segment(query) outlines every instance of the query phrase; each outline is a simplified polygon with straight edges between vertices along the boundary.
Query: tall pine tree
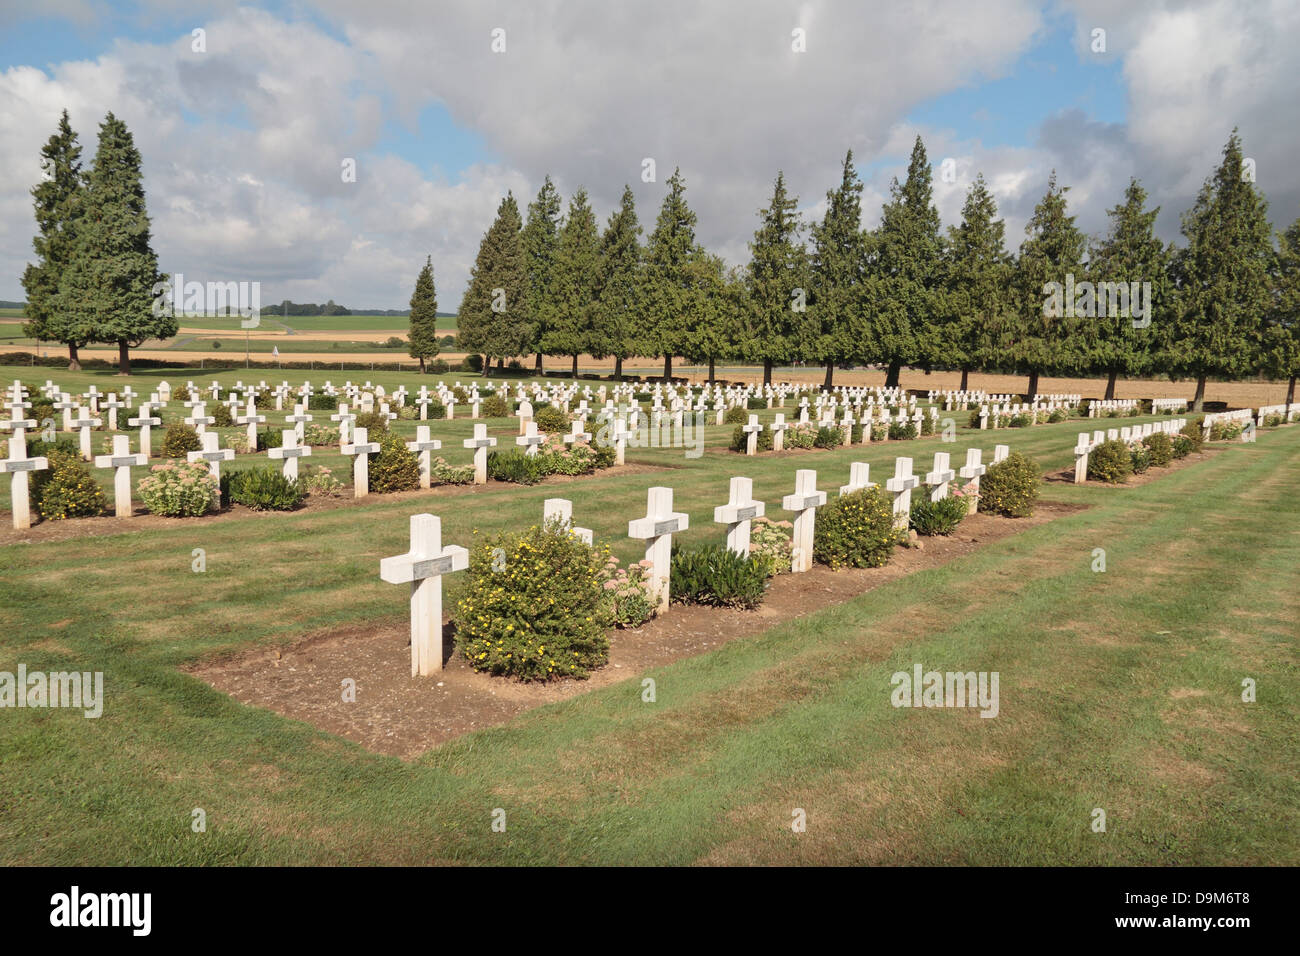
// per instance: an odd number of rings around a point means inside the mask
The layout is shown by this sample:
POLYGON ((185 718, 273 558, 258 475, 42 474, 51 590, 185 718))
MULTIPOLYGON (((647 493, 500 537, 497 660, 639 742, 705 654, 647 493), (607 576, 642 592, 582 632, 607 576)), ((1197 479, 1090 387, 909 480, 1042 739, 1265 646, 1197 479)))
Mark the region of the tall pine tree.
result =
POLYGON ((410 306, 408 342, 410 356, 419 360, 421 373, 426 372, 426 360, 439 354, 440 348, 437 332, 437 303, 433 272, 430 255, 418 275, 410 306))
POLYGON ((744 344, 747 359, 763 362, 765 386, 771 383, 774 364, 790 362, 796 356, 805 316, 808 279, 807 255, 800 236, 802 224, 797 212, 797 198, 787 193, 782 172, 778 172, 769 206, 759 211, 760 225, 750 245, 751 257, 748 276, 749 327, 744 344))
POLYGON ((532 324, 528 317, 528 280, 520 237, 521 223, 517 202, 509 192, 499 205, 496 218, 482 240, 458 316, 458 343, 468 351, 483 353, 485 374, 490 374, 490 363, 494 357, 503 368, 505 358, 526 354, 535 338, 532 324))
POLYGON ((611 356, 615 359, 614 378, 621 381, 623 360, 634 354, 642 257, 639 236, 642 230, 638 222, 632 189, 625 185, 619 208, 612 213, 601 239, 598 275, 595 323, 588 346, 591 354, 598 359, 611 356))
POLYGON ((93 337, 93 324, 77 329, 64 320, 56 305, 59 282, 70 261, 76 222, 83 190, 83 179, 80 160, 81 149, 65 108, 62 113, 57 130, 42 149, 41 163, 45 178, 32 189, 38 233, 32 241, 38 262, 26 266, 22 278, 27 300, 25 334, 39 340, 56 340, 69 347, 69 370, 79 370, 78 349, 93 337))
POLYGON ((82 214, 78 217, 70 263, 60 279, 58 305, 74 328, 89 324, 95 326, 94 340, 118 344, 120 374, 130 374, 129 349, 149 340, 174 337, 179 327, 173 311, 160 308, 161 300, 154 289, 166 278, 159 273, 157 257, 151 246, 149 222, 142 179, 140 155, 125 124, 109 112, 100 127, 96 156, 87 177, 82 214))
POLYGON ((552 277, 552 293, 541 312, 545 328, 541 341, 541 350, 550 355, 566 355, 572 358, 572 376, 578 377, 578 356, 588 350, 593 337, 600 258, 600 238, 596 220, 585 190, 580 187, 571 199, 561 234, 552 277))
POLYGON ((1165 369, 1172 374, 1194 377, 1197 383, 1192 409, 1201 412, 1208 376, 1234 379, 1250 373, 1262 365, 1261 318, 1268 308, 1268 275, 1273 253, 1265 200, 1243 173, 1241 143, 1235 129, 1223 150, 1223 162, 1203 186, 1194 207, 1183 216, 1182 232, 1188 244, 1176 254, 1173 269, 1177 302, 1172 321, 1161 326, 1165 369))
POLYGON ((847 362, 858 350, 851 337, 854 316, 862 307, 866 248, 861 225, 861 195, 863 186, 855 171, 851 149, 843 160, 841 185, 827 192, 827 209, 822 221, 811 228, 813 246, 810 258, 809 310, 802 328, 799 353, 825 364, 824 389, 832 388, 835 364, 847 362))
POLYGON ((926 326, 937 311, 942 277, 940 219, 932 200, 932 173, 922 140, 918 135, 912 151, 906 181, 900 185, 896 177, 891 187, 891 199, 883 207, 882 221, 877 231, 872 268, 879 281, 876 294, 872 298, 872 347, 876 360, 887 365, 885 387, 898 387, 901 368, 922 358, 921 344, 926 335, 926 326))
POLYGON ((555 295, 554 284, 554 271, 559 249, 562 199, 548 174, 535 200, 529 205, 521 239, 528 281, 527 304, 527 318, 533 328, 534 339, 529 347, 536 352, 535 369, 539 376, 543 371, 543 353, 542 342, 546 334, 546 315, 553 311, 555 295))
POLYGON ((1146 192, 1136 179, 1131 179, 1122 204, 1109 210, 1110 226, 1108 233, 1090 255, 1089 270, 1097 289, 1097 317, 1082 322, 1079 339, 1082 347, 1083 372, 1107 375, 1105 399, 1114 399, 1117 377, 1142 375, 1152 370, 1155 359, 1157 317, 1167 316, 1169 255, 1165 245, 1155 234, 1155 222, 1161 208, 1145 209, 1146 192), (1111 296, 1103 284, 1120 283, 1132 290, 1132 283, 1150 283, 1151 301, 1144 306, 1151 311, 1140 319, 1132 317, 1133 302, 1130 295, 1115 295, 1119 305, 1129 301, 1128 309, 1117 308, 1115 316, 1110 315, 1111 296))
POLYGON ((648 240, 639 296, 640 312, 636 354, 664 358, 664 379, 671 378, 673 357, 681 351, 685 343, 690 320, 688 290, 693 286, 688 266, 692 257, 701 253, 695 238, 696 216, 686 203, 684 182, 678 168, 667 182, 668 189, 654 229, 648 240))
POLYGON ((1300 371, 1300 218, 1284 232, 1278 235, 1278 245, 1271 276, 1271 306, 1268 313, 1263 369, 1267 374, 1288 379, 1288 386, 1285 400, 1288 405, 1295 402, 1296 384, 1300 371))
POLYGON ((716 361, 736 355, 741 321, 739 307, 743 301, 736 296, 736 287, 726 273, 722 258, 702 250, 688 259, 686 270, 688 278, 687 298, 689 319, 681 353, 688 361, 708 364, 708 382, 713 383, 716 376, 716 361))
POLYGON ((1044 372, 1071 370, 1077 365, 1073 344, 1079 320, 1067 317, 1064 310, 1049 309, 1046 304, 1048 282, 1066 286, 1070 275, 1077 281, 1085 280, 1084 259, 1088 238, 1075 226, 1074 217, 1067 214, 1066 186, 1058 189, 1054 170, 1050 176, 1047 192, 1037 205, 1029 222, 1013 276, 1010 320, 994 344, 995 354, 1003 357, 997 363, 1007 369, 1029 374, 1028 393, 1030 401, 1037 392, 1040 375, 1044 372))

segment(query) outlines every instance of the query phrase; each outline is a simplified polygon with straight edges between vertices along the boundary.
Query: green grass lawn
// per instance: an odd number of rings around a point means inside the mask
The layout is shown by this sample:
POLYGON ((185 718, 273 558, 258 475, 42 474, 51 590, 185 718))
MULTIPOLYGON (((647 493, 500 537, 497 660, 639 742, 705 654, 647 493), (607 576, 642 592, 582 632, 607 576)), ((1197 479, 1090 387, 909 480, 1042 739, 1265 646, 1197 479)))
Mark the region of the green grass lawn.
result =
MULTIPOLYGON (((0 546, 0 670, 104 670, 108 704, 98 721, 62 710, 0 711, 0 862, 11 863, 661 863, 1296 864, 1300 790, 1295 771, 1298 678, 1295 623, 1300 617, 1300 509, 1294 492, 1300 429, 1284 427, 1135 488, 1046 485, 1046 496, 1089 508, 706 654, 654 670, 659 702, 643 704, 639 676, 446 744, 412 763, 381 756, 273 713, 239 704, 178 669, 187 661, 264 642, 291 642, 320 627, 405 621, 406 594, 378 580, 378 558, 404 551, 412 500, 210 522, 57 541, 0 546), (889 705, 890 675, 920 662, 928 669, 999 670, 1002 714, 989 721, 970 711, 897 710, 889 705), (1242 678, 1258 681, 1259 703, 1240 703, 1242 678), (208 832, 190 832, 192 808, 207 810, 208 832), (790 832, 792 809, 807 810, 807 833, 790 832), (191 550, 205 548, 208 572, 191 572, 191 550), (1089 830, 1095 807, 1107 811, 1108 833, 1089 830), (490 830, 495 807, 508 811, 507 833, 490 830), (1107 573, 1091 572, 1095 547, 1107 550, 1107 573)), ((878 482, 901 453, 928 469, 931 454, 1007 443, 1055 471, 1071 463, 1078 421, 987 433, 961 428, 956 444, 927 439, 778 458, 726 453, 731 427, 707 429, 708 451, 698 459, 670 449, 630 450, 627 461, 662 471, 429 497, 447 542, 540 520, 544 497, 571 497, 576 520, 624 558, 640 556, 625 523, 643 512, 647 486, 668 484, 691 519, 690 543, 723 540, 711 508, 725 501, 729 476, 747 474, 775 517, 799 467, 817 468, 822 490, 843 484, 853 460, 869 461, 878 482)), ((472 422, 432 423, 450 461, 469 460, 460 443, 472 422)), ((56 381, 105 384, 115 375, 57 372, 56 381)), ((418 386, 417 375, 345 376, 418 386)), ((491 429, 507 444, 516 430, 502 419, 491 429)), ((321 450, 310 461, 343 467, 343 459, 321 450)), ((132 377, 137 392, 163 377, 148 373, 132 377)))

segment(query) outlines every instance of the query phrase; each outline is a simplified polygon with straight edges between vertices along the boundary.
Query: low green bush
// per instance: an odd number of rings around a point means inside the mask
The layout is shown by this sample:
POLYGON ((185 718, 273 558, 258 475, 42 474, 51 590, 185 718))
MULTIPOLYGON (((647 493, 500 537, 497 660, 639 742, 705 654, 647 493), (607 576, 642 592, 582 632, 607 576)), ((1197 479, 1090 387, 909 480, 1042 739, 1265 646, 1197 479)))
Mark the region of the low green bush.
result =
POLYGON ((914 495, 911 503, 909 525, 921 535, 948 535, 952 533, 969 512, 968 498, 951 496, 933 502, 927 497, 914 495))
POLYGON ((200 437, 194 427, 175 420, 167 426, 161 446, 161 453, 163 457, 170 458, 183 459, 188 452, 200 450, 202 446, 200 437))
POLYGON ((1199 451, 1204 441, 1204 437, 1203 416, 1193 419, 1189 419, 1186 423, 1180 430, 1179 434, 1189 439, 1192 443, 1192 451, 1199 451))
POLYGON ((1185 435, 1180 434, 1173 436, 1172 443, 1172 449, 1173 457, 1177 459, 1181 459, 1185 458, 1195 450, 1195 443, 1185 435))
POLYGON ((138 486, 139 495, 146 509, 154 514, 175 517, 191 517, 204 515, 219 502, 220 490, 217 479, 211 475, 208 464, 170 461, 152 466, 150 473, 141 480, 138 486))
POLYGON ((1012 517, 1027 517, 1032 515, 1041 485, 1041 470, 1037 462, 1018 452, 1012 452, 1006 459, 989 467, 981 479, 978 511, 1012 517))
POLYGON ((233 427, 235 423, 233 415, 229 407, 223 403, 217 403, 211 407, 209 414, 214 420, 213 427, 222 428, 233 427))
POLYGON ((369 439, 376 440, 379 435, 389 432, 389 420, 386 415, 378 411, 358 413, 353 424, 353 428, 366 428, 369 439))
POLYGON ((97 516, 105 513, 107 504, 105 496, 87 467, 80 459, 77 451, 65 451, 56 444, 41 451, 40 455, 48 458, 49 470, 34 473, 28 490, 36 502, 37 513, 44 519, 51 520, 97 516))
POLYGON ((1172 462, 1174 455, 1173 442, 1168 434, 1157 432, 1146 437, 1143 442, 1149 453, 1151 466, 1161 468, 1166 467, 1172 462))
POLYGON ((1052 411, 1048 418, 1048 423, 1059 423, 1068 420, 1069 414, 1066 410, 1059 408, 1052 411))
MULTIPOLYGON (((1119 441, 1106 441, 1092 450, 1088 457, 1087 479, 1111 483, 1124 483, 1133 472, 1133 459, 1126 444, 1119 441)), ((980 491, 983 493, 983 482, 980 491)))
POLYGON ((488 477, 493 480, 528 485, 532 485, 541 481, 548 474, 541 455, 530 456, 519 450, 512 449, 507 451, 490 451, 487 458, 487 469, 488 477))
POLYGON ((899 536, 893 522, 892 499, 877 487, 871 487, 830 499, 817 513, 814 537, 814 559, 834 569, 845 567, 879 567, 887 563, 899 536))
POLYGON ((1021 428, 1028 427, 1034 424, 1032 416, 1026 413, 1020 413, 1011 416, 1007 426, 1014 428, 1021 428))
POLYGON ((786 448, 810 449, 815 447, 818 433, 818 426, 808 423, 795 425, 786 431, 784 443, 786 448))
POLYGON ((500 395, 493 394, 481 399, 480 412, 484 418, 501 418, 510 417, 512 413, 511 409, 500 395))
POLYGON ((316 410, 327 410, 331 412, 336 412, 339 399, 337 395, 330 395, 323 393, 314 393, 309 396, 307 404, 309 411, 316 410))
POLYGON ((889 425, 888 432, 888 438, 891 440, 911 440, 917 438, 917 429, 911 422, 903 423, 896 422, 889 425))
MULTIPOLYGON (((734 429, 729 447, 732 452, 745 453, 747 449, 748 434, 744 430, 744 425, 737 425, 734 429)), ((772 451, 774 446, 774 433, 765 428, 757 433, 756 448, 758 452, 772 451)))
POLYGON ((1136 475, 1144 473, 1151 467, 1152 461, 1151 455, 1148 449, 1142 445, 1134 445, 1129 448, 1129 453, 1131 461, 1132 473, 1136 475))
POLYGON ((450 465, 443 457, 436 457, 431 460, 431 471, 433 481, 440 484, 462 485, 472 484, 474 480, 475 470, 473 465, 459 466, 450 465))
POLYGON ((380 452, 368 456, 369 488, 374 493, 389 493, 413 490, 419 487, 419 463, 415 453, 409 450, 401 437, 395 434, 384 432, 379 439, 380 452))
POLYGON ((1243 423, 1236 421, 1220 420, 1215 422, 1211 425, 1210 440, 1215 441, 1232 440, 1240 437, 1244 428, 1243 423))
POLYGON ((724 413, 723 424, 740 425, 748 424, 749 414, 747 409, 737 406, 729 409, 724 413))
POLYGON ((556 406, 548 406, 535 411, 534 420, 539 431, 548 434, 562 434, 568 430, 570 423, 569 416, 556 406))
POLYGON ((749 396, 746 402, 746 410, 753 411, 761 410, 767 408, 767 399, 757 396, 749 396))
POLYGON ((221 474, 222 498, 228 502, 238 503, 256 511, 287 511, 298 507, 307 495, 307 489, 298 481, 286 478, 278 466, 261 466, 221 474))
POLYGON ((750 558, 741 556, 724 547, 715 545, 689 550, 674 549, 670 579, 671 600, 676 603, 752 609, 761 603, 765 588, 765 566, 750 558))
MULTIPOLYGON (((262 428, 257 431, 259 449, 263 450, 282 447, 283 439, 282 430, 278 428, 262 428)), ((304 432, 305 436, 310 429, 318 426, 310 425, 304 432)), ((328 443, 332 443, 337 436, 332 436, 328 443)), ((310 441, 306 444, 316 444, 310 441)))
POLYGON ((831 449, 840 447, 843 442, 843 434, 838 427, 830 426, 819 426, 814 441, 814 447, 824 449, 831 449))

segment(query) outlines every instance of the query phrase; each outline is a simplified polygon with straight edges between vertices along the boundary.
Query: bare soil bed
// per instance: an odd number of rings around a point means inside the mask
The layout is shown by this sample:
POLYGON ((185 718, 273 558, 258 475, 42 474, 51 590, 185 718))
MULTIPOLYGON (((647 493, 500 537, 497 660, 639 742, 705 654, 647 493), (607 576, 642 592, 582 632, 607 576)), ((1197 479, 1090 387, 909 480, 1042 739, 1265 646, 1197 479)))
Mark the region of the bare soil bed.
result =
POLYGON ((898 549, 884 568, 832 571, 819 565, 808 573, 775 577, 762 607, 754 611, 680 606, 634 630, 611 632, 610 663, 587 680, 528 683, 475 673, 456 650, 453 629, 444 628, 446 662, 443 674, 432 678, 411 678, 408 626, 404 623, 378 628, 359 626, 319 633, 284 647, 260 646, 240 654, 197 663, 189 672, 245 704, 264 707, 361 744, 372 751, 412 759, 432 747, 466 733, 506 722, 523 711, 637 677, 645 670, 708 651, 730 641, 756 636, 777 624, 850 599, 890 581, 955 560, 987 544, 1079 510, 1081 506, 1043 501, 1030 519, 1009 519, 982 514, 969 516, 952 536, 921 538, 918 547, 898 549), (356 702, 342 702, 342 681, 351 677, 356 683, 356 702))

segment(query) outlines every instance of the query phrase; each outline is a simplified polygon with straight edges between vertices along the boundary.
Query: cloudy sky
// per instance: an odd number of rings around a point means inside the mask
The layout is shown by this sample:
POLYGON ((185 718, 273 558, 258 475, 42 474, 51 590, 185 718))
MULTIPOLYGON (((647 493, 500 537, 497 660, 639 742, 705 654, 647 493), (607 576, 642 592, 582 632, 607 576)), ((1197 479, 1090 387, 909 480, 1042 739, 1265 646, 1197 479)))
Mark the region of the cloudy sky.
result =
POLYGON ((0 0, 0 299, 23 299, 20 278, 34 228, 29 190, 40 177, 39 151, 67 107, 89 162, 102 116, 111 109, 129 125, 143 154, 150 213, 162 269, 202 280, 260 280, 265 301, 336 301, 357 308, 404 308, 425 255, 433 255, 440 309, 456 309, 482 234, 507 189, 525 205, 549 172, 565 196, 585 185, 603 224, 626 183, 633 185, 643 226, 652 225, 671 169, 681 166, 703 243, 740 264, 778 168, 784 171, 807 219, 817 218, 850 147, 865 181, 864 226, 876 223, 892 177, 904 173, 913 138, 920 133, 935 167, 950 159, 956 182, 936 181, 936 200, 945 223, 955 222, 969 181, 981 170, 996 195, 1014 246, 1054 167, 1085 230, 1099 234, 1131 175, 1140 178, 1162 210, 1159 229, 1169 240, 1236 125, 1278 229, 1300 216, 1300 126, 1295 100, 1300 79, 1300 5, 1291 0, 1157 0, 840 2, 535 0, 316 0, 263 4, 194 0, 0 0), (646 158, 656 162, 655 182, 641 181, 646 158), (343 182, 345 159, 356 162, 356 182, 343 182))

